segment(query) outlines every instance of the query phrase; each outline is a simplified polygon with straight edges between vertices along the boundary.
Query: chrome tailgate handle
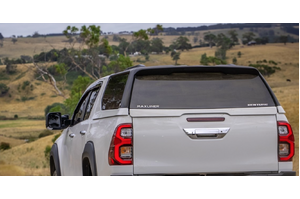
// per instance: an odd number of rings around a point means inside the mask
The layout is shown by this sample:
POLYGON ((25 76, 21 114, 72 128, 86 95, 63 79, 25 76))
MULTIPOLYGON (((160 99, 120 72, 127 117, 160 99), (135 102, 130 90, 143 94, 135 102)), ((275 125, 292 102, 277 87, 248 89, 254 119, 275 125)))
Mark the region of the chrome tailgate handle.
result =
POLYGON ((185 128, 183 129, 184 131, 190 138, 195 139, 215 139, 222 138, 228 133, 230 129, 229 127, 224 127, 226 128, 185 128))

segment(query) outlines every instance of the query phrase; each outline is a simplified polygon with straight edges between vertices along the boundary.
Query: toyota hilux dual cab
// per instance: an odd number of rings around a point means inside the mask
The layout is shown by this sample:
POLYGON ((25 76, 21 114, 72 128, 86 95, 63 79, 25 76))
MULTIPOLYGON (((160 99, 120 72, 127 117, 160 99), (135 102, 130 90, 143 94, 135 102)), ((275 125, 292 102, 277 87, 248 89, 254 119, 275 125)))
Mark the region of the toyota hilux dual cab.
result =
POLYGON ((256 68, 231 65, 213 66, 159 66, 147 67, 138 65, 121 72, 104 77, 91 84, 83 94, 71 118, 60 113, 48 113, 46 120, 46 127, 53 130, 64 129, 61 135, 52 146, 50 160, 50 169, 51 175, 203 175, 294 175, 292 159, 294 154, 294 138, 292 129, 278 101, 262 75, 256 68))

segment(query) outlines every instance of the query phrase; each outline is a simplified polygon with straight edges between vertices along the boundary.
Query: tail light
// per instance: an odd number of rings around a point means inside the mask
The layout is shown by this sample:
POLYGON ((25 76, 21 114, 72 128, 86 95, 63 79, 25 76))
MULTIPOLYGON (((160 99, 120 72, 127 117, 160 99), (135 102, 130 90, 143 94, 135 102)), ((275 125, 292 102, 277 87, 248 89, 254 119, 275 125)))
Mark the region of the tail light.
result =
POLYGON ((278 133, 279 137, 278 150, 279 160, 282 161, 292 161, 292 159, 294 155, 294 136, 292 130, 292 129, 289 123, 285 122, 278 121, 277 123, 278 127, 278 133))
POLYGON ((116 129, 112 138, 109 150, 108 160, 110 165, 132 165, 132 159, 133 155, 132 150, 133 152, 132 137, 133 132, 132 125, 133 124, 120 124, 116 129))

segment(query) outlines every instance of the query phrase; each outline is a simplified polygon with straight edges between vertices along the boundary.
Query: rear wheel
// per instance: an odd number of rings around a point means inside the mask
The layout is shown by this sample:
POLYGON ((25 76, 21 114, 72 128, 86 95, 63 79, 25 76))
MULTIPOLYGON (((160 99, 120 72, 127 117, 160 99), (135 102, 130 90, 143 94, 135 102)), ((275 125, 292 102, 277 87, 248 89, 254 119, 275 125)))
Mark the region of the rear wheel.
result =
POLYGON ((52 176, 57 176, 57 173, 55 169, 54 172, 53 171, 52 176))
POLYGON ((82 165, 83 175, 84 176, 92 176, 92 173, 89 160, 88 160, 86 157, 83 161, 82 165))

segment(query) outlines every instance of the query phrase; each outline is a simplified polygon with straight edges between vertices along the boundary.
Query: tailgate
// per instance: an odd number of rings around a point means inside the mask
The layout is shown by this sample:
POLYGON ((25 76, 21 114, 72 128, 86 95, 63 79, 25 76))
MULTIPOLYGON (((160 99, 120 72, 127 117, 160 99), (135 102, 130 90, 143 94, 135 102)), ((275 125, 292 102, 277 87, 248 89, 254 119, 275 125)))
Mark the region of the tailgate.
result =
POLYGON ((133 117, 134 147, 133 155, 134 159, 134 174, 183 174, 206 173, 239 172, 268 171, 278 171, 277 146, 277 140, 276 107, 265 107, 263 108, 230 109, 200 110, 131 110, 131 116, 133 117))
POLYGON ((271 171, 278 171, 277 143, 276 100, 257 70, 249 68, 233 68, 211 67, 199 68, 183 67, 170 70, 141 71, 136 74, 132 90, 130 106, 130 114, 133 119, 133 136, 134 148, 133 154, 134 174, 182 174, 236 172, 271 171))

